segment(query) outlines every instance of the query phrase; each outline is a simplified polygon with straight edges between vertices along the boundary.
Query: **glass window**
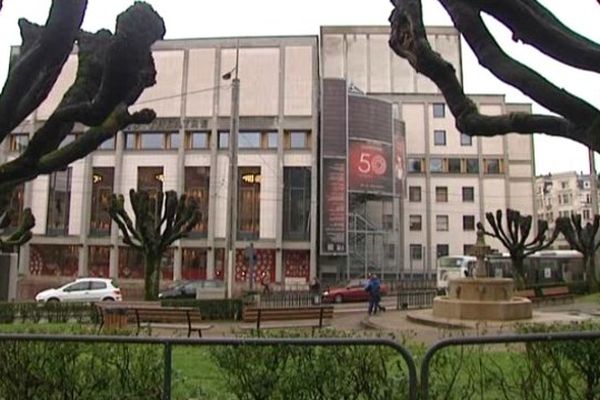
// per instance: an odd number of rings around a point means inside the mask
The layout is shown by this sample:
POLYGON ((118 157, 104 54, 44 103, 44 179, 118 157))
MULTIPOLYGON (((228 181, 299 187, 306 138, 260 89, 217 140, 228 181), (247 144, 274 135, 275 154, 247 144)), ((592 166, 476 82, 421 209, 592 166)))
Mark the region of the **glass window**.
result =
POLYGON ((451 173, 460 173, 461 171, 461 159, 457 158, 449 158, 448 161, 448 172, 451 173))
POLYGON ((472 244, 466 244, 464 245, 463 246, 463 254, 465 255, 469 255, 473 246, 472 244))
POLYGON ((302 149, 308 147, 307 144, 307 132, 303 131, 293 131, 291 132, 290 133, 290 148, 295 149, 302 149))
POLYGON ((448 188, 446 187, 437 186, 435 189, 436 198, 436 202, 448 202, 448 188))
POLYGON ((209 189, 210 175, 210 167, 190 166, 186 166, 184 171, 185 177, 184 188, 185 192, 189 198, 194 198, 198 204, 201 216, 197 225, 192 229, 191 234, 194 235, 206 236, 208 224, 209 189))
POLYGON ((474 174, 480 173, 479 172, 479 160, 475 158, 470 158, 466 159, 466 172, 469 174, 473 173, 474 174))
POLYGON ((239 167, 238 174, 239 178, 238 183, 238 239, 259 239, 260 217, 260 210, 261 172, 260 167, 239 167))
MULTIPOLYGON (((138 167, 137 189, 146 191, 151 198, 156 198, 157 193, 162 192, 163 188, 164 176, 163 167, 138 167)), ((157 209, 157 213, 161 212, 157 209)))
POLYGON ((207 132, 192 132, 190 133, 189 134, 189 139, 188 148, 193 149, 205 149, 209 147, 208 142, 208 138, 209 136, 207 132))
POLYGON ((410 244, 409 249, 410 247, 410 256, 412 260, 422 260, 422 246, 419 244, 410 244))
POLYGON ((267 135, 267 147, 271 149, 277 149, 279 140, 279 136, 278 132, 268 132, 267 135))
POLYGON ((26 133, 22 134, 12 134, 10 137, 10 151, 13 152, 17 152, 21 153, 22 152, 27 148, 29 141, 29 135, 26 133))
POLYGON ((80 291, 89 290, 90 286, 90 282, 86 281, 84 282, 78 282, 70 285, 64 288, 63 291, 68 292, 73 292, 80 291))
POLYGON ((247 148, 261 148, 261 132, 240 132, 239 139, 238 148, 242 149, 247 148))
POLYGON ((111 247, 107 246, 88 246, 88 272, 89 276, 96 277, 109 277, 109 271, 111 247))
POLYGON ((309 240, 310 236, 310 217, 311 195, 311 172, 310 168, 302 167, 284 167, 284 190, 283 231, 284 239, 289 240, 309 240))
POLYGON ((92 281, 90 287, 91 290, 98 290, 105 289, 107 288, 107 284, 104 282, 96 281, 92 281))
POLYGON ((144 133, 140 135, 140 149, 148 149, 152 150, 157 149, 162 149, 164 146, 164 135, 161 133, 144 133))
POLYGON ((431 158, 430 161, 430 171, 433 172, 442 172, 444 171, 443 164, 443 159, 441 158, 431 158))
POLYGON ((418 158, 409 158, 408 161, 408 171, 411 172, 423 172, 423 166, 422 159, 418 158))
POLYGON ((448 231, 449 229, 449 219, 447 215, 437 215, 436 218, 436 230, 439 231, 448 231))
POLYGON ((422 227, 422 219, 421 215, 410 215, 409 218, 409 230, 412 231, 421 231, 422 227))
POLYGON ((114 136, 110 138, 102 143, 99 147, 100 150, 114 150, 115 148, 115 138, 114 136))
POLYGON ((412 202, 420 202, 421 200, 421 187, 419 186, 410 186, 409 189, 409 201, 412 202))
POLYGON ((475 217, 472 215, 464 215, 463 218, 463 230, 466 231, 471 231, 475 230, 475 217))
POLYGON ((229 147, 229 132, 227 131, 220 131, 218 135, 218 148, 221 149, 225 149, 229 147))
POLYGON ((488 159, 484 160, 484 172, 487 174, 499 174, 501 173, 500 160, 498 159, 488 159))
POLYGON ((206 279, 207 257, 207 250, 200 248, 183 248, 182 265, 182 278, 188 280, 193 280, 206 279))
POLYGON ((129 150, 137 148, 136 147, 136 139, 137 135, 134 133, 130 133, 125 133, 125 149, 129 150))
POLYGON ((474 202, 474 187, 468 186, 470 187, 462 187, 462 201, 465 202, 474 202))
POLYGON ((460 136, 460 142, 461 146, 472 146, 472 137, 463 133, 461 133, 460 136))
POLYGON ((434 130, 434 145, 439 146, 445 146, 446 144, 446 131, 444 130, 434 130))
POLYGON ((447 244, 438 244, 436 247, 436 255, 438 258, 442 257, 450 255, 449 254, 449 245, 447 244))
POLYGON ((181 143, 180 138, 180 136, 178 132, 173 133, 169 134, 168 139, 169 137, 169 148, 172 149, 177 149, 179 148, 181 143))
POLYGON ((68 235, 70 207, 71 179, 72 169, 68 167, 66 170, 54 172, 50 176, 50 182, 48 202, 47 231, 48 235, 68 235))
POLYGON ((15 229, 19 227, 22 216, 24 205, 24 183, 21 183, 14 188, 11 198, 10 203, 10 208, 13 214, 11 218, 9 228, 15 229))
POLYGON ((436 118, 444 118, 445 116, 445 104, 443 103, 433 103, 433 117, 436 118))
POLYGON ((110 233, 111 219, 107 211, 113 191, 114 183, 114 167, 94 167, 92 175, 92 198, 90 228, 90 234, 95 235, 107 235, 110 233))

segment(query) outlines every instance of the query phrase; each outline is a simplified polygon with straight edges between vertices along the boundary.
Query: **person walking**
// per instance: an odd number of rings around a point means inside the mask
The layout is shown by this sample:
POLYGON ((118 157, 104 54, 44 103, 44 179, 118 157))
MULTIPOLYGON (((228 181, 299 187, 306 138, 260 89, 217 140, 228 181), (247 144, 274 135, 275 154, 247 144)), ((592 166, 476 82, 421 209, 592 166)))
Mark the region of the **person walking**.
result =
POLYGON ((369 298, 368 315, 375 315, 378 310, 382 308, 379 304, 381 297, 380 295, 381 283, 379 279, 376 274, 370 274, 365 290, 369 293, 369 298))

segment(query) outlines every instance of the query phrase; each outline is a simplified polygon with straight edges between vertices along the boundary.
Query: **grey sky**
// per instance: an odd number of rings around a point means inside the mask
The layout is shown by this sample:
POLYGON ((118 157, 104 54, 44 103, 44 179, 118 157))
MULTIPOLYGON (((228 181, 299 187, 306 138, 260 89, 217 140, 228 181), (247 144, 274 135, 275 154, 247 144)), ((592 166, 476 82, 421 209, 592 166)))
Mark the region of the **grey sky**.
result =
MULTIPOLYGON (((165 19, 168 38, 318 34, 320 25, 385 25, 392 7, 388 0, 230 0, 226 1, 206 0, 148 0, 165 19)), ((600 107, 600 80, 598 76, 570 68, 549 59, 530 47, 512 43, 509 31, 488 17, 486 21, 506 52, 538 70, 557 85, 600 107)), ((17 21, 19 17, 25 17, 35 22, 43 23, 48 13, 50 0, 4 0, 4 6, 0 14, 0 80, 4 81, 8 62, 9 46, 20 42, 17 21)), ((537 135, 535 139, 536 149, 536 170, 537 174, 572 170, 588 172, 587 152, 584 147, 568 140, 537 135)), ((600 6, 596 0, 540 0, 567 25, 579 33, 600 43, 600 32, 597 21, 600 21, 600 6)), ((463 47, 463 64, 466 93, 505 93, 509 101, 530 102, 528 98, 516 90, 501 83, 478 64, 466 43, 463 47)), ((132 4, 134 0, 90 0, 83 27, 87 30, 94 31, 101 28, 113 29, 116 15, 132 4)), ((436 0, 423 0, 425 21, 429 25, 450 25, 450 19, 436 0)), ((547 113, 539 106, 534 104, 534 112, 547 113)))

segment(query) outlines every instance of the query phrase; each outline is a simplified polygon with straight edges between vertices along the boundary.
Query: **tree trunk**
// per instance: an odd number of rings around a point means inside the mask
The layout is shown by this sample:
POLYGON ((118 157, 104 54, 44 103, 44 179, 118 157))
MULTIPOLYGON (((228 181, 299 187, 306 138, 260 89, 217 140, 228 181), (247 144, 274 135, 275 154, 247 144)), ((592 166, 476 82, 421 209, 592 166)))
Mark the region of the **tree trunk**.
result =
POLYGON ((144 256, 145 277, 144 288, 144 300, 149 301, 158 299, 162 257, 146 254, 144 256))
POLYGON ((515 282, 515 287, 517 290, 521 290, 525 288, 525 284, 524 261, 521 257, 512 259, 513 271, 513 278, 515 282))
POLYGON ((594 293, 598 291, 598 282, 596 278, 595 267, 595 258, 593 255, 589 257, 584 257, 583 261, 584 261, 586 279, 588 291, 590 293, 594 293))

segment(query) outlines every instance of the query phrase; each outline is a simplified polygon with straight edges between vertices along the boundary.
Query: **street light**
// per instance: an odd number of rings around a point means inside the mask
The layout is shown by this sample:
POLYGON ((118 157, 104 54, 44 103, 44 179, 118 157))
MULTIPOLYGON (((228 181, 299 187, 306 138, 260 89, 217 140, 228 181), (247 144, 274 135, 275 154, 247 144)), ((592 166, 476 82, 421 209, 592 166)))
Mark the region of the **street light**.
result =
POLYGON ((239 90, 240 82, 238 78, 239 54, 239 40, 236 45, 236 53, 235 66, 233 70, 226 73, 221 77, 225 80, 231 79, 233 74, 231 89, 231 118, 228 144, 229 146, 229 172, 228 207, 229 211, 227 214, 227 246, 226 259, 227 271, 226 275, 227 279, 227 297, 232 299, 233 289, 233 279, 235 267, 235 248, 237 225, 237 142, 239 130, 239 90))

